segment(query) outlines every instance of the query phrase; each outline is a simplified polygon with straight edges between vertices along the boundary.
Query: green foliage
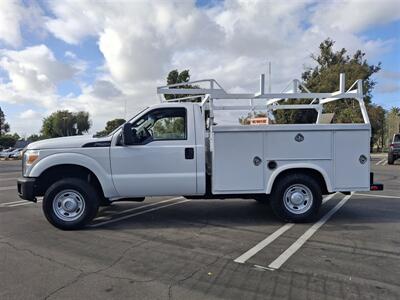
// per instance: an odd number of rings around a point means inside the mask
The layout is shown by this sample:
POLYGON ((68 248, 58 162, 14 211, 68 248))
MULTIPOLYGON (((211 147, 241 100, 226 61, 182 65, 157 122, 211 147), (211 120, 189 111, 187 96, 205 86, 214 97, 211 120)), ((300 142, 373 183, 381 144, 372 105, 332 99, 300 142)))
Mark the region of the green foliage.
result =
POLYGON ((45 118, 44 118, 42 126, 41 133, 44 137, 49 138, 68 136, 81 135, 86 132, 90 129, 91 123, 89 119, 89 113, 81 111, 77 113, 70 112, 67 110, 62 111, 58 111, 45 118))
POLYGON ((370 120, 372 133, 371 142, 370 140, 371 151, 376 144, 378 151, 382 151, 385 146, 386 126, 386 111, 382 107, 378 105, 373 104, 368 106, 368 113, 370 120))
POLYGON ((156 121, 153 127, 153 137, 156 139, 179 139, 184 138, 185 130, 184 118, 182 117, 171 117, 169 118, 163 118, 156 121))
POLYGON ((4 134, 0 136, 0 145, 3 149, 4 148, 14 147, 15 143, 20 139, 20 136, 18 134, 14 133, 15 134, 4 134))
MULTIPOLYGON (((278 110, 274 111, 274 117, 277 124, 306 124, 315 123, 317 116, 317 112, 313 109, 305 109, 299 110, 292 109, 288 110, 278 110)), ((303 99, 290 99, 284 103, 287 104, 307 104, 311 100, 303 99)))
MULTIPOLYGON (((184 70, 180 72, 177 69, 170 71, 167 77, 167 85, 177 84, 189 82, 190 81, 190 77, 189 70, 184 70)), ((165 99, 169 100, 174 99, 187 97, 192 95, 165 95, 165 99)), ((199 87, 195 85, 191 85, 187 84, 179 87, 177 88, 194 88, 192 89, 199 88, 199 87)), ((200 98, 197 99, 200 100, 200 98)))
MULTIPOLYGON (((306 70, 302 75, 303 84, 312 92, 330 92, 339 90, 339 73, 345 73, 346 77, 346 90, 358 79, 363 79, 363 90, 365 95, 364 100, 367 106, 371 103, 372 91, 376 84, 370 77, 381 69, 380 63, 377 65, 370 65, 365 58, 365 54, 359 50, 352 55, 347 55, 347 50, 343 48, 337 52, 333 50, 334 41, 328 38, 320 44, 320 54, 311 56, 317 64, 316 67, 306 70)), ((363 120, 361 114, 358 104, 351 99, 324 104, 324 112, 329 113, 335 113, 333 123, 357 123, 363 120)), ((299 118, 308 122, 314 118, 306 111, 289 112, 281 110, 274 113, 278 123, 295 123, 299 118), (300 117, 301 113, 307 115, 306 117, 300 117)), ((287 103, 309 103, 309 100, 291 100, 287 103)))
POLYGON ((5 115, 0 106, 0 135, 1 137, 4 133, 5 134, 10 131, 10 127, 8 123, 6 123, 5 119, 5 115))
POLYGON ((116 129, 117 128, 126 122, 126 120, 125 119, 117 118, 112 120, 111 120, 106 123, 106 126, 104 130, 97 132, 95 136, 98 137, 106 136, 116 129))
POLYGON ((31 135, 27 138, 28 143, 29 142, 33 142, 41 140, 45 138, 44 136, 35 134, 33 134, 31 135))

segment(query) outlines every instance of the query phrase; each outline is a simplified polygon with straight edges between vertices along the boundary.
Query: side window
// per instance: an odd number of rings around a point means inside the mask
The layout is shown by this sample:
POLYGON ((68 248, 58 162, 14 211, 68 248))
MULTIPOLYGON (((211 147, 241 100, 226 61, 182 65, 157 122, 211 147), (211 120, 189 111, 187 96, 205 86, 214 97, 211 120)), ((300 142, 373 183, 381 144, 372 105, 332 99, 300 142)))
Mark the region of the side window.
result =
POLYGON ((186 110, 185 108, 165 108, 161 109, 156 109, 151 111, 132 124, 132 130, 137 144, 146 144, 153 141, 162 140, 183 140, 187 139, 187 133, 186 110))
POLYGON ((394 141, 395 143, 399 143, 400 141, 400 135, 398 134, 397 133, 394 137, 394 141))

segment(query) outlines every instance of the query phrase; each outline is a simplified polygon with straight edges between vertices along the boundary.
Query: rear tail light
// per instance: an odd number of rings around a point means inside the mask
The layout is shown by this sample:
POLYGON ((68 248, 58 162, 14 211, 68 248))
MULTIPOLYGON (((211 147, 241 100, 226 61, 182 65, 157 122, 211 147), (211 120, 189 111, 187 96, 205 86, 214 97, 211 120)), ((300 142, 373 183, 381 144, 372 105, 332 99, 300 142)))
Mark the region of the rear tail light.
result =
POLYGON ((389 146, 390 150, 393 150, 394 148, 394 144, 390 144, 389 146))

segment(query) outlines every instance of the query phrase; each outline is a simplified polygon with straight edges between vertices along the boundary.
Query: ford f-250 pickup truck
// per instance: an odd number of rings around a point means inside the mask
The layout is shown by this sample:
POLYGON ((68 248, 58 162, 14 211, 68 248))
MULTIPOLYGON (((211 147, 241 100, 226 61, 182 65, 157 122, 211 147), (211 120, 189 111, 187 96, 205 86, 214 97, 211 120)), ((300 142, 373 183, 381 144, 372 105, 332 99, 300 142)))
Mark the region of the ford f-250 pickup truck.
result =
POLYGON ((140 201, 149 196, 181 195, 192 198, 248 198, 263 200, 268 198, 274 212, 281 219, 294 222, 302 222, 314 219, 318 214, 323 195, 339 191, 343 192, 377 190, 383 189, 382 185, 374 184, 370 171, 369 145, 371 129, 363 101, 361 80, 356 82, 349 90, 344 91, 344 75, 340 74, 340 91, 332 93, 299 92, 300 81, 293 81, 293 91, 280 93, 264 93, 264 76, 261 76, 260 92, 255 94, 229 94, 214 80, 197 81, 192 83, 210 85, 205 88, 188 89, 181 85, 158 87, 159 95, 194 95, 187 97, 163 101, 144 110, 106 137, 77 136, 51 139, 31 143, 23 153, 23 176, 18 181, 18 191, 21 198, 32 201, 43 195, 43 211, 49 222, 60 229, 68 230, 81 228, 95 218, 99 206, 118 200, 133 200, 140 201), (269 114, 276 109, 314 109, 319 114, 314 124, 296 124, 220 125, 215 122, 215 111, 240 109, 264 110, 269 114), (360 124, 324 124, 320 122, 324 104, 342 98, 353 98, 358 100, 365 122, 360 124), (310 99, 311 104, 293 105, 278 104, 284 99, 310 99), (249 105, 236 105, 239 99, 250 99, 249 105))

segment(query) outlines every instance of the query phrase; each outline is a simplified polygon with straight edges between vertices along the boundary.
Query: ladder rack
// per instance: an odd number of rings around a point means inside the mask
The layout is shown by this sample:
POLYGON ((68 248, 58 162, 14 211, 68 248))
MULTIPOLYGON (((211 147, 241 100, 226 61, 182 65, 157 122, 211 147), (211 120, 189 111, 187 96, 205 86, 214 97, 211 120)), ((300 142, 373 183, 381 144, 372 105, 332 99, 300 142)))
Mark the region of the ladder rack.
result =
POLYGON ((370 123, 363 98, 363 93, 362 80, 360 79, 354 82, 348 90, 345 90, 345 74, 341 73, 339 79, 339 90, 331 93, 314 93, 309 91, 299 80, 295 79, 280 93, 265 93, 265 75, 261 73, 260 80, 260 91, 257 93, 227 93, 217 81, 213 79, 207 79, 157 87, 157 94, 161 96, 161 102, 199 102, 206 110, 210 110, 210 118, 213 118, 213 110, 264 110, 268 113, 280 109, 314 109, 318 112, 317 123, 320 121, 324 104, 342 99, 356 99, 359 103, 364 122, 366 125, 370 123), (224 100, 222 99, 237 100, 241 100, 246 99, 250 100, 249 105, 227 105, 221 104, 217 105, 214 100, 224 100), (308 99, 313 100, 308 104, 279 104, 278 102, 287 99, 308 99), (190 95, 183 98, 167 99, 161 95, 190 95), (185 87, 196 84, 205 84, 205 87, 187 88, 185 87), (260 100, 265 100, 265 105, 254 104, 254 100, 260 100), (195 100, 200 98, 202 101, 195 100))

